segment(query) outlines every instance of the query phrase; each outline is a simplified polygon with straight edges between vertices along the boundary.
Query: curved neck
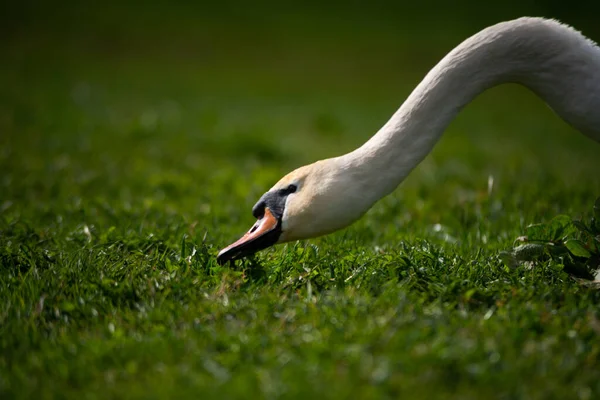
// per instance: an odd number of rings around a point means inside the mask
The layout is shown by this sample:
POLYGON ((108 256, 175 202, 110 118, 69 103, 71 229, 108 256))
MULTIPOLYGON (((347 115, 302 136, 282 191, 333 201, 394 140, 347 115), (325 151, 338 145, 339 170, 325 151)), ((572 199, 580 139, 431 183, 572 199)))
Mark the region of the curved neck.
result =
POLYGON ((353 169, 353 175, 363 184, 361 190, 372 195, 371 204, 393 191, 415 166, 419 164, 432 149, 448 125, 464 106, 485 90, 502 83, 518 83, 527 87, 539 96, 559 115, 568 123, 591 138, 600 142, 600 49, 578 32, 555 21, 536 18, 522 18, 492 26, 469 38, 453 50, 434 67, 387 123, 364 145, 340 158, 341 163, 353 169))

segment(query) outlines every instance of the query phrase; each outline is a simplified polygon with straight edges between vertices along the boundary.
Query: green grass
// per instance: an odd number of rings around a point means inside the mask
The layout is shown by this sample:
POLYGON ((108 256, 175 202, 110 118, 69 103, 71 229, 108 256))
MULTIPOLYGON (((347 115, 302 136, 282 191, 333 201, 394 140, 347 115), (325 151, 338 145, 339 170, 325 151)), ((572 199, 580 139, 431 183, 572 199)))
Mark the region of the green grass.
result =
POLYGON ((256 199, 282 175, 299 165, 352 150, 382 125, 432 65, 464 37, 466 28, 412 40, 435 23, 404 32, 391 26, 338 19, 332 34, 330 22, 317 19, 308 30, 300 17, 287 20, 245 21, 251 28, 232 31, 210 18, 167 24, 154 33, 133 26, 111 38, 112 25, 66 25, 50 34, 34 24, 4 44, 0 78, 0 355, 0 398, 397 398, 597 398, 600 394, 600 291, 575 283, 557 262, 545 262, 533 268, 505 268, 500 256, 530 224, 548 221, 558 213, 589 219, 593 202, 600 193, 600 146, 572 130, 532 94, 517 86, 500 87, 482 95, 455 120, 435 150, 400 187, 352 227, 330 236, 271 248, 233 267, 216 264, 216 253, 254 223, 250 210, 256 199))

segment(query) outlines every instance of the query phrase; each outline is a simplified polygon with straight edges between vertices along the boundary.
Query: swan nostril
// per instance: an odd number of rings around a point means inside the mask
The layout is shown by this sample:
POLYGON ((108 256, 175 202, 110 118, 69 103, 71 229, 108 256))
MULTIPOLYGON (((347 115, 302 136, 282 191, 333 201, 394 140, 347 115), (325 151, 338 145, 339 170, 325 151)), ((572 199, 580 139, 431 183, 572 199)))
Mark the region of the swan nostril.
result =
POLYGON ((250 229, 249 233, 253 233, 257 230, 258 226, 258 223, 256 224, 250 229))

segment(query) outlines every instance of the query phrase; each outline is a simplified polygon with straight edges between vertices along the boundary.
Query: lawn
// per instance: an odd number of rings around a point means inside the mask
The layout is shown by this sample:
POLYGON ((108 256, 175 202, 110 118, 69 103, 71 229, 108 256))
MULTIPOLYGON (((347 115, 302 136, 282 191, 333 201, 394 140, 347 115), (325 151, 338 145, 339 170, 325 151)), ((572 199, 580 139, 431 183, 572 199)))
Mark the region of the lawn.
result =
MULTIPOLYGON (((560 214, 588 220, 600 191, 600 146, 569 127, 532 93, 512 84, 484 93, 461 113, 432 152, 401 186, 352 227, 325 237, 277 246, 233 265, 217 265, 216 253, 252 226, 251 205, 284 174, 301 165, 352 150, 376 132, 431 67, 455 45, 494 19, 420 19, 421 14, 399 16, 398 24, 383 9, 373 15, 338 11, 229 14, 183 7, 143 9, 108 4, 91 12, 81 5, 58 11, 51 6, 12 10, 15 20, 2 26, 9 38, 3 41, 0 78, 0 398, 330 398, 591 399, 600 397, 600 291, 574 280, 557 261, 508 268, 501 256, 531 224, 546 222, 560 214)), ((583 32, 600 41, 600 30, 583 32)))

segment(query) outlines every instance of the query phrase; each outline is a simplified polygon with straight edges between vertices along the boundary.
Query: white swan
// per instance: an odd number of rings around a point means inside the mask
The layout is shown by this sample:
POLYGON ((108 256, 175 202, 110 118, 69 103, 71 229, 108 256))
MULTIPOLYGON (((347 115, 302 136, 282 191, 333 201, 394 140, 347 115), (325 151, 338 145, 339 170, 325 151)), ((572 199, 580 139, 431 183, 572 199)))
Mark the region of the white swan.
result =
POLYGON ((454 49, 432 69, 388 122, 366 143, 350 153, 304 166, 285 176, 263 195, 253 209, 253 215, 259 220, 242 238, 219 252, 217 259, 220 263, 243 257, 275 244, 324 235, 345 227, 357 220, 380 199, 392 192, 432 149, 448 125, 463 107, 488 88, 507 82, 522 84, 534 92, 568 123, 589 137, 600 142, 600 47, 574 29, 554 20, 524 17, 488 27, 466 40, 454 49))

